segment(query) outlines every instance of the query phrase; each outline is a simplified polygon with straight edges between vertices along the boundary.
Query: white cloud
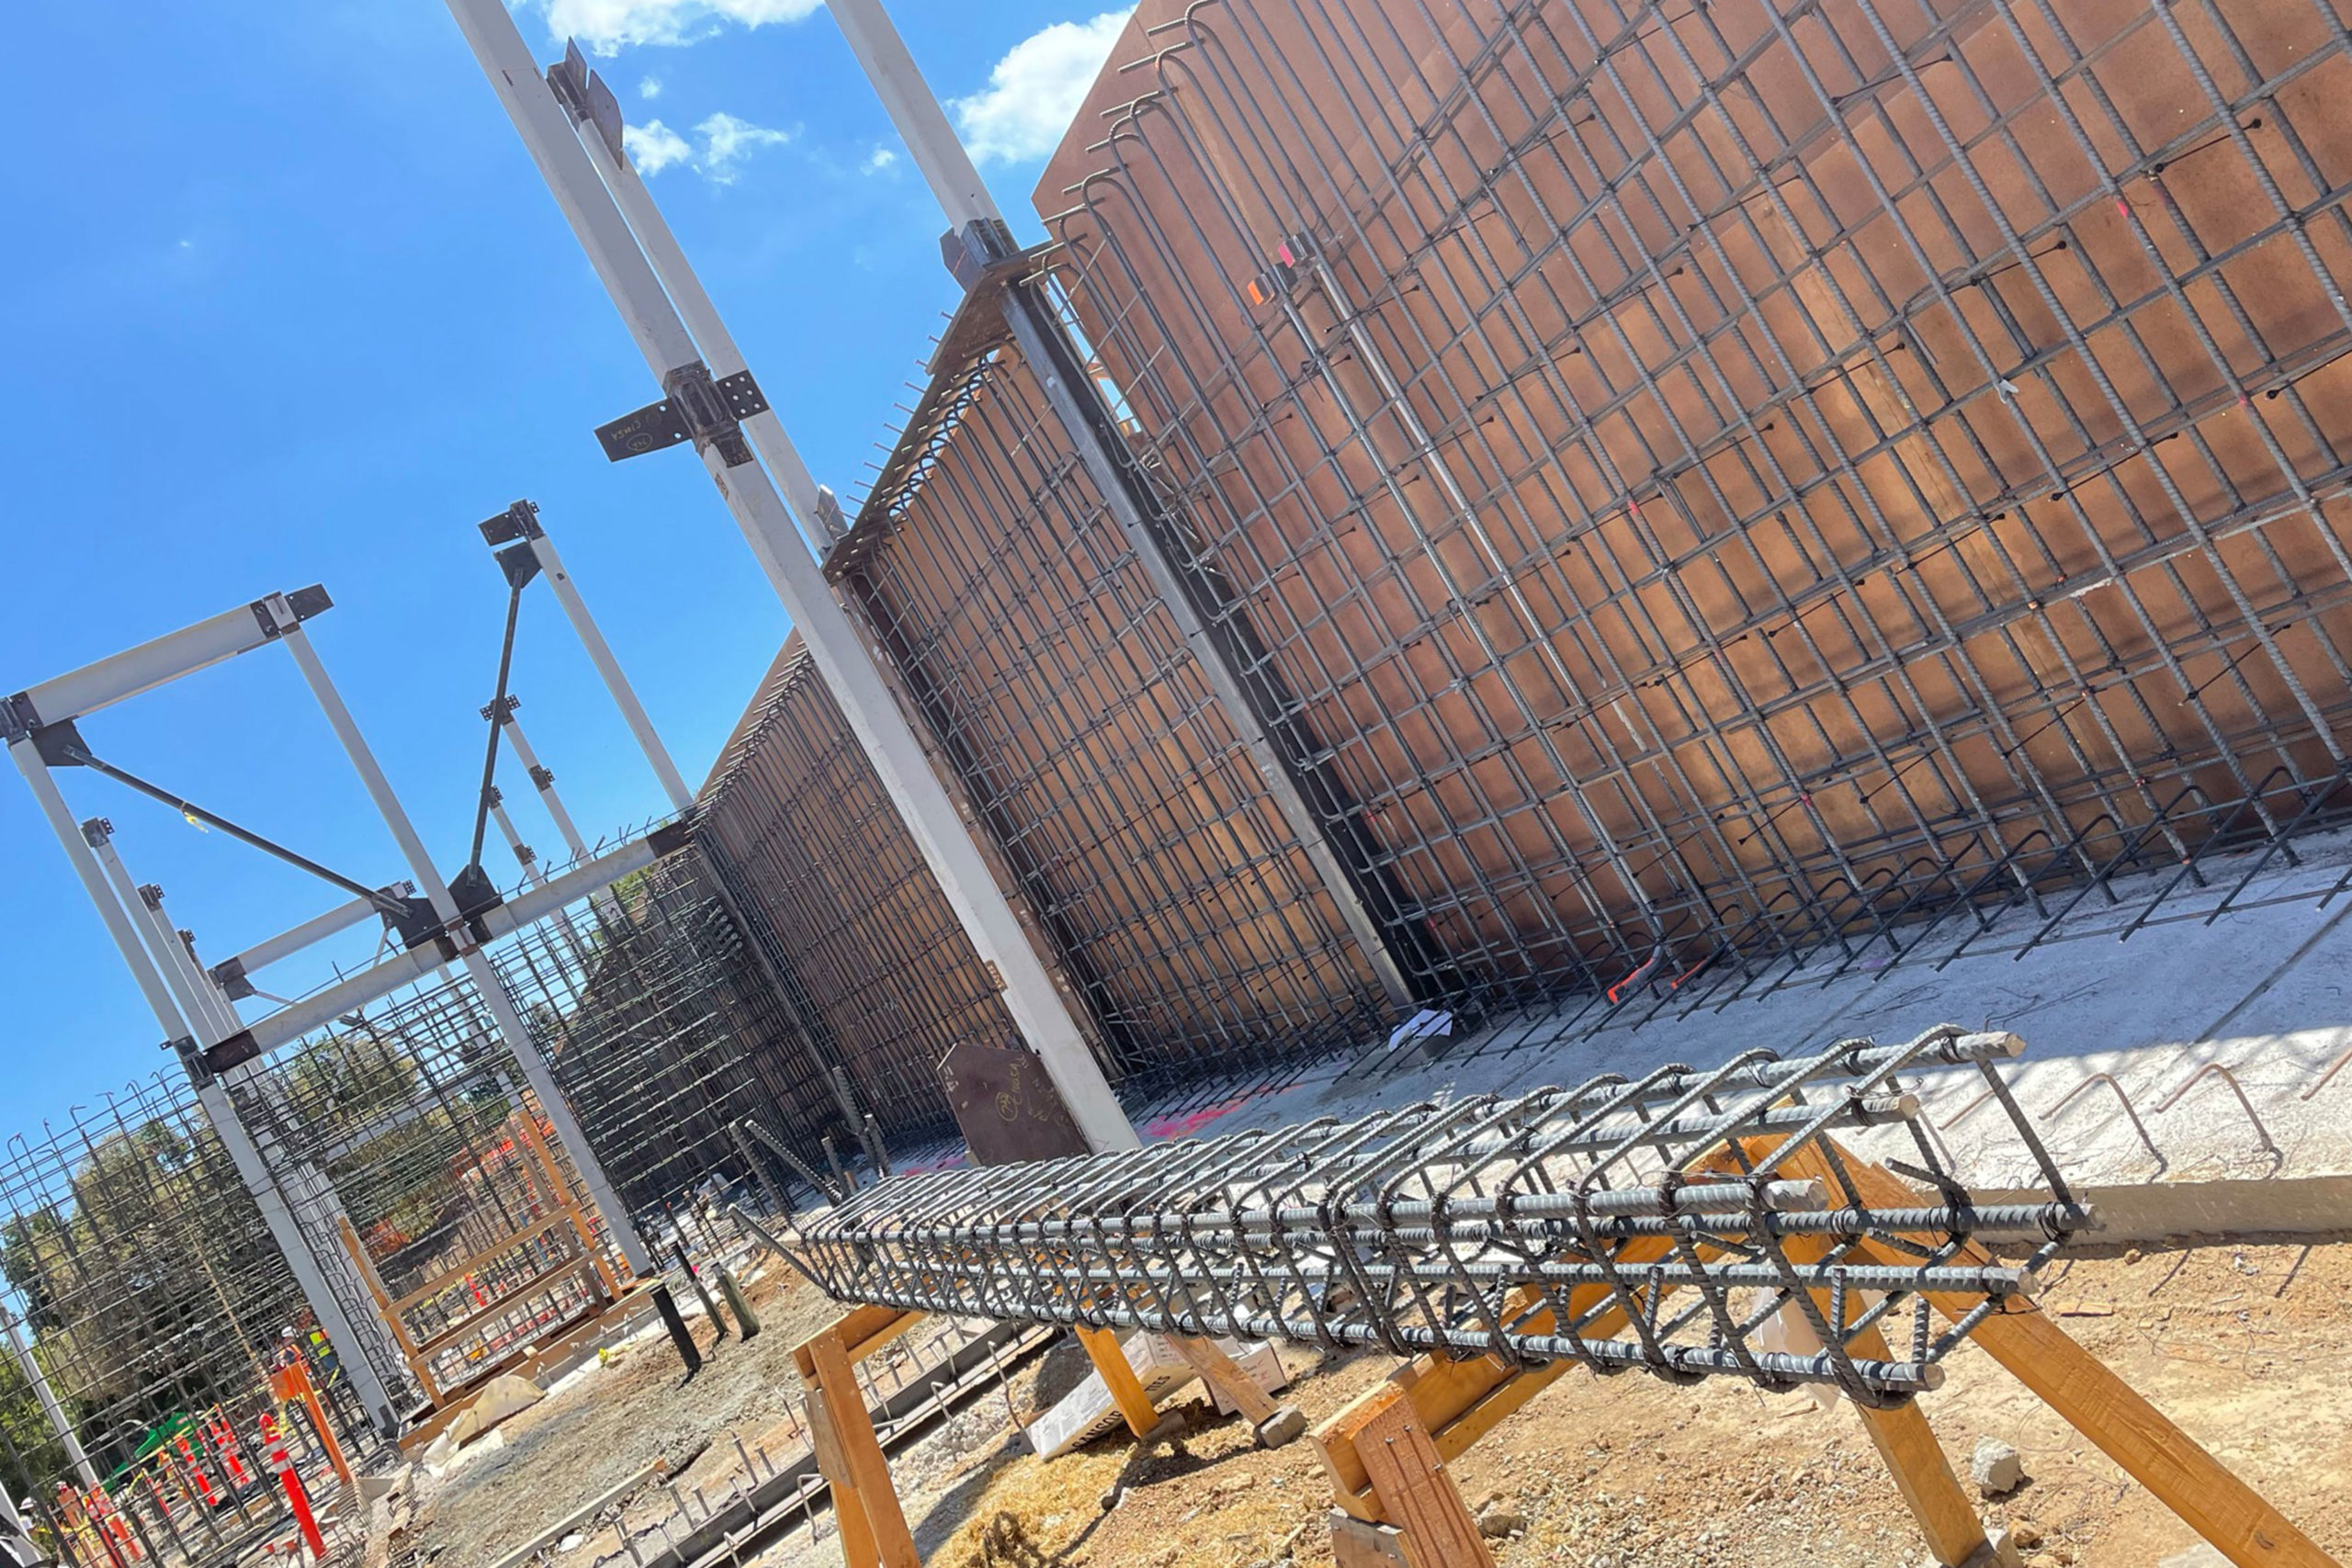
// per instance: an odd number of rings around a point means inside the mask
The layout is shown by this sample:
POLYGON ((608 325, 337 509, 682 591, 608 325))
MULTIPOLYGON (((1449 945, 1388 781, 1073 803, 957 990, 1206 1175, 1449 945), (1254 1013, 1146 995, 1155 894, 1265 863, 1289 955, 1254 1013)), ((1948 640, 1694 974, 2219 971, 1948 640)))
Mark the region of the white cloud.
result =
POLYGON ((656 99, 661 96, 664 84, 660 77, 649 74, 640 80, 638 89, 640 97, 647 100, 656 99))
POLYGON ((862 171, 868 174, 876 174, 887 169, 897 162, 899 155, 896 151, 888 147, 876 146, 861 164, 862 171))
POLYGON ((762 127, 723 111, 708 117, 693 129, 697 141, 692 142, 657 118, 624 128, 624 147, 640 175, 650 177, 676 164, 690 166, 714 184, 731 184, 739 175, 741 164, 759 148, 789 143, 795 132, 762 127))
POLYGON ((758 147, 785 144, 792 139, 792 132, 761 127, 721 111, 703 120, 696 128, 704 141, 695 165, 713 183, 731 183, 736 176, 736 165, 758 147))
POLYGON ((641 175, 651 177, 672 164, 690 160, 692 149, 685 140, 656 118, 648 121, 643 126, 630 125, 624 128, 624 148, 631 163, 641 175))
POLYGON ((575 37, 586 51, 607 57, 628 46, 687 44, 710 36, 730 22, 748 27, 798 20, 820 8, 824 0, 527 0, 543 13, 552 38, 575 37))
POLYGON ((981 163, 1012 163, 1041 158, 1053 152, 1070 124, 1134 8, 1099 14, 1088 21, 1055 23, 1016 44, 992 67, 987 87, 978 94, 951 100, 948 107, 971 153, 981 163))

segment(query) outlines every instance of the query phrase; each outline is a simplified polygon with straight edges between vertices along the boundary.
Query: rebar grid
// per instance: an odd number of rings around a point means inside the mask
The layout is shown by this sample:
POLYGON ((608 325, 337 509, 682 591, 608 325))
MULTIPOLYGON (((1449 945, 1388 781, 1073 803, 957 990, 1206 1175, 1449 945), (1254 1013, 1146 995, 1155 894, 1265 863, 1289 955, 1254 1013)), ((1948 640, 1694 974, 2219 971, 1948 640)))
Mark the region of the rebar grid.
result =
POLYGON ((1395 1354, 1496 1355, 1517 1366, 1571 1359, 1602 1371, 1638 1366, 1678 1381, 1734 1374, 1772 1389, 1820 1382, 1879 1404, 1935 1386, 1938 1362, 2005 1300, 2031 1292, 2038 1269, 2090 1223, 2004 1087, 1997 1066, 2022 1048, 2014 1036, 1942 1026, 1893 1047, 1852 1038, 1800 1059, 1753 1049, 1710 1072, 1668 1065, 1635 1080, 1607 1073, 1581 1085, 1152 1146, 1126 1153, 890 1179, 804 1222, 796 1232, 798 1260, 837 1299, 1011 1319, 1384 1348, 1395 1354), (2046 1201, 1977 1206, 1935 1153, 1901 1075, 1951 1066, 1975 1066, 2041 1167, 2046 1201), (1838 1136, 1898 1144, 1896 1169, 1928 1189, 1900 1207, 1867 1197, 1838 1136), (2030 1243, 2022 1262, 1990 1263, 1978 1242, 2030 1243), (1928 1318, 1928 1294, 1951 1321, 1938 1333, 1928 1318))
MULTIPOLYGON (((390 1318, 419 1347, 470 1321, 473 1329, 425 1359, 438 1387, 460 1385, 470 1363, 495 1359, 503 1338, 578 1314, 593 1298, 596 1281, 575 1274, 548 1279, 552 1249, 578 1239, 548 1232, 520 1239, 581 1193, 576 1170, 549 1131, 470 982, 462 978, 415 988, 311 1034, 266 1068, 229 1081, 237 1113, 260 1144, 328 1286, 365 1340, 364 1353, 386 1385, 412 1409, 427 1399, 390 1318), (480 1258, 478 1288, 447 1287, 413 1302, 407 1299, 469 1258, 480 1258), (550 1155, 553 1175, 537 1159, 534 1140, 550 1155)), ((526 1018, 545 1012, 517 992, 526 1018)), ((609 1242, 589 1215, 600 1251, 609 1242)))
MULTIPOLYGON (((11 1135, 0 1169, 0 1486, 33 1505, 29 1514, 52 1546, 74 1509, 89 1507, 89 1490, 31 1374, 37 1372, 124 1526, 157 1557, 164 1546, 195 1556, 223 1550, 282 1516, 275 1486, 237 1486, 213 1421, 238 1435, 238 1461, 253 1473, 257 1416, 272 1406, 265 1366, 280 1350, 279 1329, 308 1320, 295 1280, 189 1088, 174 1075, 132 1084, 76 1109, 64 1127, 45 1124, 40 1141, 11 1135)), ((342 1441, 357 1447, 366 1423, 335 1380, 321 1379, 342 1441)))
MULTIPOLYGON (((1000 323, 983 333, 967 324, 952 334, 968 357, 942 366, 898 452, 838 556, 839 574, 924 705, 931 726, 1068 969, 1086 994, 1121 1073, 1256 1059, 1350 1041, 1377 1028, 1389 1005, 1127 537, 1114 523, 1039 385, 1000 323)), ((976 299, 966 310, 987 317, 995 300, 976 299)))
POLYGON ((313 1032, 265 1067, 224 1079, 240 1118, 254 1134, 331 1290, 365 1340, 364 1354, 388 1387, 423 1400, 411 1361, 421 1360, 440 1391, 460 1385, 514 1348, 588 1313, 608 1295, 620 1271, 611 1227, 647 1221, 712 1176, 747 1175, 729 1128, 747 1116, 791 1128, 754 1055, 803 1057, 773 1039, 779 1021, 698 868, 674 857, 503 939, 491 959, 631 1214, 597 1214, 574 1164, 469 978, 416 986, 313 1032))
POLYGON ((2272 841, 2344 812, 2338 728, 2346 707, 2341 357, 2352 320, 2335 281, 2346 256, 2345 33, 2306 2, 1931 10, 1899 0, 1716 6, 1376 6, 1363 0, 1214 0, 1165 17, 1094 96, 1109 129, 1082 127, 1050 170, 1075 309, 1135 417, 1138 452, 1347 779, 1435 944, 1488 993, 1647 984, 1892 931, 1943 908, 2166 863, 2224 830, 2272 841))
POLYGON ((771 1037, 789 1021, 759 1005, 763 988, 748 968, 731 921, 706 884, 706 872, 689 857, 673 857, 631 878, 589 907, 587 920, 548 920, 518 932, 498 955, 501 973, 516 997, 536 998, 526 1016, 589 1136, 631 1211, 644 1214, 678 1199, 717 1169, 740 1164, 727 1127, 748 1115, 770 1122, 776 1100, 760 1068, 789 1065, 802 1069, 788 1081, 795 1089, 808 1077, 807 1056, 771 1037))

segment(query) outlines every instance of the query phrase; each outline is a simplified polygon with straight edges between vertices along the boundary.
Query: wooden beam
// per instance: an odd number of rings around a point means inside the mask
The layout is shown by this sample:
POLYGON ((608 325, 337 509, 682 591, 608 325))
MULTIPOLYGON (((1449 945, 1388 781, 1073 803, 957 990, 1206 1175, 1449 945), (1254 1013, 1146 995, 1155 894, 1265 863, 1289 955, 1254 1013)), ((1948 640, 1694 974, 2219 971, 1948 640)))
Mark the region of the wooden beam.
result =
POLYGON ((1441 1568, 1493 1568, 1493 1560, 1476 1524, 1430 1438, 1405 1397, 1393 1398, 1365 1424, 1353 1440, 1385 1517, 1401 1531, 1410 1561, 1441 1568))
MULTIPOLYGON (((565 1214, 558 1213, 508 1234, 485 1246, 391 1303, 393 1312, 404 1312, 445 1292, 505 1253, 568 1224, 565 1214)), ((577 1247, 566 1254, 567 1258, 577 1254, 577 1247)))
MULTIPOLYGON (((538 1126, 537 1114, 521 1095, 517 1095, 514 1115, 524 1140, 532 1152, 548 1182, 553 1200, 570 1220, 582 1252, 594 1259, 607 1302, 617 1301, 622 1293, 621 1284, 562 1175, 538 1126)), ((608 1217, 608 1225, 626 1223, 625 1217, 608 1217)))
POLYGON ((868 1357, 919 1324, 924 1314, 888 1305, 868 1303, 854 1306, 826 1327, 796 1346, 793 1352, 797 1367, 805 1380, 815 1377, 814 1348, 819 1341, 829 1338, 842 1348, 853 1364, 868 1357))
POLYGON ((822 1391, 814 1384, 812 1373, 803 1373, 810 1382, 805 1410, 809 1445, 820 1473, 829 1483, 830 1495, 841 1533, 846 1568, 880 1568, 876 1540, 848 1461, 828 1411, 828 1403, 822 1391))
POLYGON ((863 1361, 922 1324, 925 1314, 918 1311, 887 1308, 899 1314, 894 1320, 860 1337, 853 1337, 845 1333, 842 1337, 846 1355, 852 1363, 863 1361))
MULTIPOLYGON (((415 1355, 428 1359, 456 1346, 471 1334, 481 1333, 484 1322, 524 1308, 530 1300, 543 1294, 551 1295, 557 1287, 574 1275, 594 1273, 595 1258, 572 1254, 558 1268, 532 1278, 528 1282, 466 1315, 417 1346, 415 1355)), ((589 1312, 596 1312, 608 1303, 601 1300, 592 1280, 589 1290, 589 1312)))
POLYGON ((1158 1412, 1128 1360, 1118 1335, 1110 1329, 1076 1325, 1073 1330, 1134 1437, 1145 1438, 1158 1423, 1158 1412))
POLYGON ((1407 1540, 1395 1527, 1363 1521, 1335 1508, 1330 1517, 1335 1568, 1427 1568, 1411 1555, 1407 1540))
MULTIPOLYGON (((1878 1408, 1854 1404, 1856 1413, 1940 1568, 1960 1568, 1989 1543, 1983 1523, 1916 1398, 1892 1408, 1878 1408)), ((1875 1325, 1848 1340, 1849 1352, 1859 1359, 1894 1359, 1882 1331, 1875 1325)), ((1783 1246, 1788 1258, 1799 1264, 1816 1263, 1832 1252, 1833 1245, 1826 1237, 1791 1237, 1783 1246)), ((1825 1323, 1832 1320, 1832 1292, 1816 1289, 1808 1292, 1825 1323)), ((1867 1308, 1859 1292, 1850 1292, 1849 1323, 1867 1308)))
MULTIPOLYGON (((2010 1298, 2006 1310, 1984 1319, 1971 1339, 2239 1568, 2340 1568, 2330 1557, 2282 1515, 2028 1302, 2010 1298)), ((1894 1208, 1917 1204, 1921 1195, 1893 1175, 1840 1149, 1837 1153, 1866 1204, 1894 1208)), ((1793 1152, 1780 1167, 1786 1176, 1819 1176, 1835 1187, 1829 1161, 1814 1148, 1793 1152)), ((1973 1310, 1978 1298, 1938 1292, 1926 1299, 1948 1319, 1973 1310)), ((1893 1249, 1865 1241, 1858 1249, 1883 1262, 1914 1262, 1893 1249)), ((1981 1261, 1983 1250, 1971 1246, 1968 1255, 1981 1261)))
POLYGON ((820 1336, 808 1342, 814 1375, 842 1458, 872 1533, 873 1546, 881 1568, 922 1568, 915 1548, 850 1359, 837 1332, 820 1336))
POLYGON ((1255 1427, 1273 1417, 1281 1407, 1212 1339, 1170 1335, 1165 1342, 1255 1427))

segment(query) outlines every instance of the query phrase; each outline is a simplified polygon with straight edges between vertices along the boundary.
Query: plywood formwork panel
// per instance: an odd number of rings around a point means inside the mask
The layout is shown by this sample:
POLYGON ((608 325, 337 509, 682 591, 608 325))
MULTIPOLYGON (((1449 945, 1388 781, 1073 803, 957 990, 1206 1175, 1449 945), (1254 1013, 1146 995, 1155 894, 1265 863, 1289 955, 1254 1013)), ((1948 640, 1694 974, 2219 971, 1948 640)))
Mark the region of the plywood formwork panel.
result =
POLYGON ((1488 989, 1600 984, 1869 935, 1955 902, 2177 858, 2219 833, 2265 835, 2337 806, 2347 665, 2344 350, 2352 66, 2330 14, 2302 0, 2181 6, 1750 1, 1678 11, 1620 3, 1377 6, 1367 0, 1227 0, 1140 11, 1040 188, 1085 330, 1137 418, 1139 456, 1264 644, 1454 971, 1488 989))
POLYGON ((1001 333, 971 336, 966 358, 942 367, 891 468, 864 508, 838 574, 893 654, 995 846, 1098 1020, 1121 1072, 1242 1066, 1267 1056, 1353 1043, 1385 1030, 1379 987, 1173 618, 1088 477, 1029 367, 1001 333))
MULTIPOLYGON (((703 795, 702 840, 737 892, 739 905, 820 1039, 813 1042, 821 1056, 847 1072, 858 1102, 892 1133, 940 1128, 952 1121, 934 1066, 958 1040, 1012 1044, 1019 1038, 989 977, 834 702, 795 637, 763 685, 753 714, 703 795)), ((809 1112, 820 1124, 832 1119, 829 1092, 820 1088, 809 1112)))

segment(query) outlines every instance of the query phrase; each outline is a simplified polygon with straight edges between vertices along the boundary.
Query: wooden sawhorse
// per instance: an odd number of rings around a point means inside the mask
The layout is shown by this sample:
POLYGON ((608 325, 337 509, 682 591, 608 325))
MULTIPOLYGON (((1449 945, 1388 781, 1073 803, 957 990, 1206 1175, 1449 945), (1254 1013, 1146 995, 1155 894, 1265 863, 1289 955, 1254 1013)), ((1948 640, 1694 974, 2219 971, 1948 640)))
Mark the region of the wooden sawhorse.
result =
MULTIPOLYGON (((1497 1358, 1423 1356, 1411 1360, 1315 1428, 1312 1437, 1334 1486, 1334 1548, 1339 1568, 1492 1568, 1493 1559, 1447 1466, 1571 1368, 1566 1360, 1515 1371, 1497 1358)), ((2003 1310, 1979 1323, 1971 1339, 2240 1568, 2338 1568, 2300 1530, 2026 1300, 2008 1297, 2003 1310)), ((1996 1561, 1994 1546, 1916 1401, 1888 1410, 1855 1407, 1938 1563, 1951 1568, 1996 1561)), ((1780 1157, 1775 1138, 1742 1140, 1746 1168, 1822 1181, 1832 1193, 1841 1191, 1829 1158, 1811 1145, 1780 1157)), ((1836 1156, 1867 1205, 1889 1209, 1918 1205, 1921 1196, 1891 1173, 1838 1150, 1836 1156)), ((1674 1245, 1662 1237, 1622 1243, 1621 1263, 1657 1261, 1674 1245)), ((1578 1317, 1608 1300, 1607 1286, 1586 1286, 1568 1292, 1568 1311, 1578 1317)), ((1973 1309, 1979 1298, 1928 1293, 1929 1307, 1950 1320, 1973 1309)), ((1868 1262, 1902 1266, 1917 1261, 1891 1247, 1865 1241, 1856 1250, 1868 1262)), ((1611 1336, 1623 1327, 1623 1311, 1610 1311, 1584 1328, 1587 1337, 1611 1336)), ((1888 1356, 1874 1330, 1852 1342, 1858 1357, 1888 1356)), ((1700 1167, 1730 1174, 1742 1168, 1725 1151, 1700 1167)), ((1529 1326, 1542 1333, 1552 1314, 1537 1311, 1529 1326)), ((1515 1309, 1527 1314, 1538 1302, 1523 1293, 1515 1309)), ((1825 1292, 1814 1295, 1826 1318, 1831 1309, 1825 1292)), ((1803 1262, 1805 1251, 1792 1239, 1789 1255, 1803 1262)), ((1989 1256, 1972 1247, 1969 1260, 1989 1263, 1989 1256)))

